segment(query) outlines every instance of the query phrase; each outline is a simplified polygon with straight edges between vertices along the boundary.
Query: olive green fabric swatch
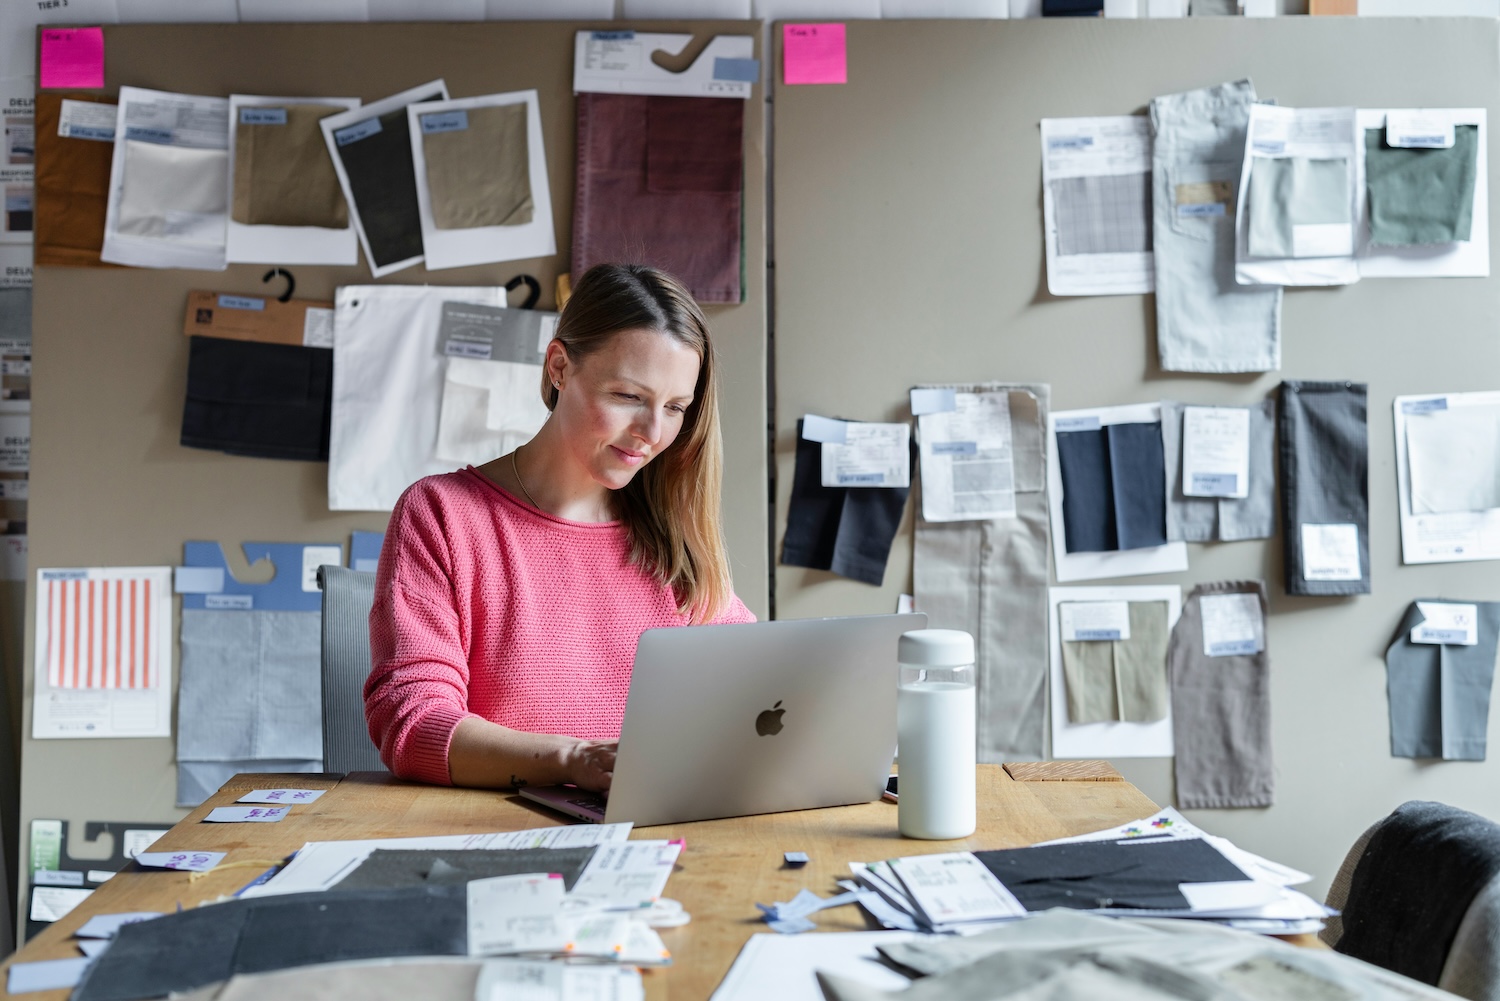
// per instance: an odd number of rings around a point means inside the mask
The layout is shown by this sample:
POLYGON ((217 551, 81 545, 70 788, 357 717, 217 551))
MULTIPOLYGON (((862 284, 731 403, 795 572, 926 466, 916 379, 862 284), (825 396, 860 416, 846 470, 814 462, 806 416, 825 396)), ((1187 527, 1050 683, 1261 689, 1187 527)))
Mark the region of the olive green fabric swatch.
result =
POLYGON ((1165 718, 1169 703, 1166 673, 1166 650, 1169 636, 1167 602, 1129 602, 1130 639, 1115 641, 1062 642, 1062 657, 1070 723, 1117 721, 1150 722, 1165 718))
POLYGON ((349 224, 348 209, 319 125, 320 119, 347 110, 341 105, 291 104, 275 109, 285 111, 285 124, 261 124, 235 123, 235 151, 231 217, 235 222, 247 225, 302 226, 344 230, 349 224))
POLYGON ((1432 149, 1398 148, 1385 145, 1383 129, 1366 129, 1366 185, 1369 199, 1370 239, 1372 244, 1393 246, 1435 244, 1468 241, 1471 237, 1473 197, 1477 171, 1478 125, 1460 125, 1455 127, 1455 142, 1452 148, 1432 149))
POLYGON ((526 224, 532 222, 534 209, 529 177, 529 156, 527 134, 527 105, 523 103, 466 108, 467 128, 423 134, 422 139, 434 225, 440 230, 526 224))

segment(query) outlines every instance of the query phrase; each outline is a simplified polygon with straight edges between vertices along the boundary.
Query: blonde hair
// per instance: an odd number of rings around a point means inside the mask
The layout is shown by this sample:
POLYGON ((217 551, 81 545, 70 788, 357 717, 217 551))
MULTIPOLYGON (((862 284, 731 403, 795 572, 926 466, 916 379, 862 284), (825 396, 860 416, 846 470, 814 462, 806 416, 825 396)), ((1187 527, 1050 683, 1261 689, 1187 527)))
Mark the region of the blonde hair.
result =
MULTIPOLYGON (((616 507, 629 535, 631 561, 672 589, 680 611, 699 624, 719 616, 732 600, 732 580, 721 524, 722 449, 714 358, 706 319, 689 292, 669 274, 647 266, 604 264, 591 268, 574 286, 554 335, 575 362, 602 347, 615 333, 642 328, 668 335, 696 350, 700 360, 697 384, 677 438, 615 494, 616 507)), ((543 400, 549 411, 555 408, 559 392, 544 372, 541 388, 543 400)))

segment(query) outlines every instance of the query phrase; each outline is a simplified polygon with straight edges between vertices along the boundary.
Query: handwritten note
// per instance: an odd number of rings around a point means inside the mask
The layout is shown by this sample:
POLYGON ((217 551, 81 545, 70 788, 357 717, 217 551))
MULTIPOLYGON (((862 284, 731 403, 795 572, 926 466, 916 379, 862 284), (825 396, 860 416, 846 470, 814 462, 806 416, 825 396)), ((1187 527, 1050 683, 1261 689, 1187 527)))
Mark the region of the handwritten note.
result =
POLYGON ((840 23, 817 24, 784 24, 783 44, 784 83, 788 85, 803 84, 846 84, 847 78, 846 26, 840 23))
POLYGON ((40 55, 40 88, 102 88, 104 84, 104 39, 101 27, 51 28, 42 32, 40 55))
POLYGON ((262 806, 260 807, 221 807, 211 810, 207 816, 203 818, 205 822, 227 823, 248 822, 279 822, 289 813, 289 807, 262 806))
POLYGON ((283 804, 310 803, 322 796, 326 790, 290 789, 274 789, 270 790, 256 790, 239 798, 236 802, 254 804, 283 804))
POLYGON ((139 852, 133 858, 142 867, 168 869, 195 872, 203 872, 212 869, 226 856, 227 852, 193 851, 139 852))

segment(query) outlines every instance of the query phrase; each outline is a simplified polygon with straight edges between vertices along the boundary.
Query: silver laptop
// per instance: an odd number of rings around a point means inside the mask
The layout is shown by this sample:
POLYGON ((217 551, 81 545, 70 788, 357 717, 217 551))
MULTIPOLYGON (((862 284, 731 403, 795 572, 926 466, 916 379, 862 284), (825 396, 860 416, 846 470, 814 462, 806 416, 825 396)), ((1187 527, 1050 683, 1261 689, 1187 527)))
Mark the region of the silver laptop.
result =
POLYGON ((657 629, 643 632, 638 645, 611 790, 607 798, 564 786, 522 788, 519 794, 584 820, 645 826, 877 801, 884 792, 896 745, 897 641, 902 632, 926 627, 926 616, 919 613, 657 629))

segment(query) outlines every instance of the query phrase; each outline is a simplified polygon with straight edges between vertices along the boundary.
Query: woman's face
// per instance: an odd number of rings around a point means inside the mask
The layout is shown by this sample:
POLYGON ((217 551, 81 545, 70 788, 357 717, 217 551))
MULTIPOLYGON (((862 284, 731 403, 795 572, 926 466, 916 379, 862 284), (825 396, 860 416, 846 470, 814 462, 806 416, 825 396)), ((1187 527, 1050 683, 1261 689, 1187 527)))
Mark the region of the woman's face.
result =
POLYGON ((547 355, 547 371, 552 382, 561 384, 552 419, 558 423, 565 445, 596 482, 611 490, 623 488, 637 472, 669 446, 681 430, 686 412, 693 399, 701 362, 695 350, 669 334, 645 329, 630 329, 611 336, 601 348, 582 358, 571 359, 558 341, 550 343, 547 355))

